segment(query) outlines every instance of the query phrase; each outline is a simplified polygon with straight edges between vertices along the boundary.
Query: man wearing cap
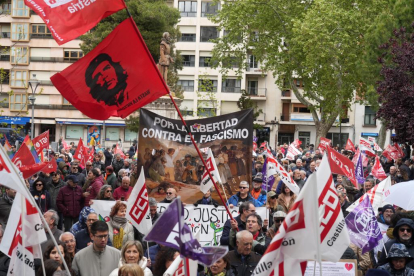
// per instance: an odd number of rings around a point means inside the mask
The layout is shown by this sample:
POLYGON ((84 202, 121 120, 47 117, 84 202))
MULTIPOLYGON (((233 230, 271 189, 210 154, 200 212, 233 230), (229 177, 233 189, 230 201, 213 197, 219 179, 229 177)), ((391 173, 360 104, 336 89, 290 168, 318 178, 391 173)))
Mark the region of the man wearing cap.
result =
POLYGON ((82 189, 78 184, 78 178, 74 175, 69 175, 67 178, 67 185, 60 189, 56 200, 56 204, 58 209, 63 215, 65 231, 67 231, 71 228, 73 224, 77 222, 81 210, 83 206, 83 202, 82 189))
MULTIPOLYGON (((379 259, 377 265, 379 266, 383 265, 387 263, 387 253, 389 253, 392 245, 397 243, 401 243, 405 245, 410 255, 414 257, 414 242, 413 238, 414 222, 412 219, 406 218, 401 218, 396 224, 393 230, 393 234, 394 238, 385 243, 379 259)), ((414 268, 414 261, 412 260, 406 265, 410 268, 414 268)))
POLYGON ((263 177, 261 172, 260 172, 256 174, 253 179, 253 189, 251 192, 252 197, 258 201, 261 205, 259 206, 266 204, 266 191, 263 191, 262 188, 263 177))
POLYGON ((263 205, 262 204, 252 197, 252 196, 249 191, 249 183, 246 181, 241 181, 239 185, 239 192, 229 198, 227 202, 227 203, 231 209, 235 206, 239 206, 244 202, 248 201, 252 202, 255 207, 259 207, 263 205))
POLYGON ((273 229, 273 234, 277 233, 278 230, 281 225, 286 217, 286 213, 282 211, 278 211, 273 214, 273 224, 270 228, 272 231, 273 229))
POLYGON ((386 242, 390 239, 389 238, 387 235, 387 231, 391 222, 391 217, 395 214, 395 210, 393 206, 389 204, 385 205, 381 208, 379 208, 379 213, 377 217, 377 220, 383 236, 383 241, 386 242))

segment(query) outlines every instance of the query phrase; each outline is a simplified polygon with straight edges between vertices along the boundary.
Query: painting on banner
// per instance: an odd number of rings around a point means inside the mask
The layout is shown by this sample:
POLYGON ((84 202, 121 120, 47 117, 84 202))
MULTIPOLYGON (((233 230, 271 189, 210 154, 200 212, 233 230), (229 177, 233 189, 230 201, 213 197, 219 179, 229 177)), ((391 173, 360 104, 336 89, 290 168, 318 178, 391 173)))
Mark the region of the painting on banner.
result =
MULTIPOLYGON (((202 198, 203 194, 200 190, 200 185, 205 169, 181 121, 166 118, 142 108, 140 108, 140 126, 138 150, 138 166, 143 166, 145 174, 149 197, 153 197, 159 201, 164 200, 166 190, 170 187, 174 187, 185 203, 191 204, 202 198)), ((244 180, 251 183, 251 167, 253 132, 253 110, 244 110, 238 112, 202 119, 188 120, 187 124, 191 131, 198 146, 203 154, 203 159, 207 159, 207 149, 211 148, 219 173, 219 179, 223 186, 226 196, 220 188, 223 198, 229 197, 238 192, 239 183, 244 180)), ((220 203, 218 194, 214 192, 211 197, 220 203)))
MULTIPOLYGON (((196 206, 188 204, 189 205, 184 206, 184 217, 185 221, 191 229, 193 234, 200 230, 200 244, 204 246, 211 245, 218 245, 223 231, 224 224, 229 218, 228 214, 223 206, 215 207, 211 205, 201 205, 196 206)), ((115 201, 94 200, 91 206, 96 212, 100 220, 108 222, 110 211, 115 202, 115 201)), ((262 219, 266 218, 266 207, 256 207, 256 213, 260 215, 262 219)), ((164 212, 167 208, 169 204, 165 203, 159 203, 157 206, 157 212, 160 213, 164 212)), ((236 207, 230 209, 233 217, 238 216, 238 208, 236 207)))

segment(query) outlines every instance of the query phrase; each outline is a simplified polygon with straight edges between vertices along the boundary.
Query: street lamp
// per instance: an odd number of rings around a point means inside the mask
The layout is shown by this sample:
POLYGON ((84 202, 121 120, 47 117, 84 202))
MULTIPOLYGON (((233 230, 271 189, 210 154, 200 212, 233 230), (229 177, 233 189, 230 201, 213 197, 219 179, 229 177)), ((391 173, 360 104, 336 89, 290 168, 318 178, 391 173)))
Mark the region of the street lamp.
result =
POLYGON ((38 86, 40 83, 36 78, 36 74, 32 74, 33 78, 28 81, 30 82, 28 82, 31 89, 32 93, 28 98, 32 106, 32 114, 31 131, 31 139, 35 138, 34 137, 34 110, 35 96, 36 90, 38 86))

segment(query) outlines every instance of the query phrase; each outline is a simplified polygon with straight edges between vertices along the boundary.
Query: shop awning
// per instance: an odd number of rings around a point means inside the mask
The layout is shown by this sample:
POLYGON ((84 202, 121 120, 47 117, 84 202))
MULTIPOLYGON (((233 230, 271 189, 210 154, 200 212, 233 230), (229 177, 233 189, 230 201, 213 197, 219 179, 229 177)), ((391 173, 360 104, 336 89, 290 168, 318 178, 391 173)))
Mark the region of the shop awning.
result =
MULTIPOLYGON (((60 124, 73 125, 97 125, 101 126, 103 125, 103 121, 94 120, 88 119, 70 119, 60 118, 56 118, 56 123, 60 124)), ((125 126, 125 122, 123 121, 110 120, 106 120, 105 123, 106 126, 125 126)))
POLYGON ((25 125, 25 124, 30 122, 31 118, 29 117, 20 117, 4 116, 0 116, 0 123, 14 124, 17 125, 25 125))

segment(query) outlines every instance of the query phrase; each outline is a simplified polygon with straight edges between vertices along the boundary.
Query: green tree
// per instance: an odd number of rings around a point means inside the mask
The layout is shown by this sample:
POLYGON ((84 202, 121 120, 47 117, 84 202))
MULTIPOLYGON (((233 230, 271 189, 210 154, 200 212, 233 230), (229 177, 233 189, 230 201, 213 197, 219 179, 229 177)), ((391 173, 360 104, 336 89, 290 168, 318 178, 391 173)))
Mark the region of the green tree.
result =
POLYGON ((200 75, 198 81, 199 85, 198 86, 199 90, 196 91, 197 99, 197 109, 196 113, 198 117, 211 117, 217 115, 217 111, 220 107, 220 101, 216 98, 217 89, 214 85, 213 81, 206 75, 200 75))
MULTIPOLYGON (((258 107, 257 103, 252 100, 249 93, 245 90, 241 90, 242 94, 237 103, 237 105, 240 109, 241 110, 252 109, 254 110, 253 113, 254 120, 256 120, 258 116, 263 113, 263 110, 258 108, 258 107)), ((254 124, 253 127, 254 129, 258 129, 262 128, 262 126, 258 124, 254 124)))
MULTIPOLYGON (((238 63, 238 73, 241 74, 250 65, 245 61, 250 55, 254 55, 264 71, 272 72, 277 79, 279 87, 289 87, 300 102, 307 106, 311 112, 317 132, 315 144, 319 144, 319 138, 325 136, 340 114, 346 108, 350 106, 361 80, 360 76, 356 73, 359 62, 364 54, 365 34, 377 15, 385 5, 385 0, 364 1, 360 0, 351 1, 347 0, 309 0, 301 1, 279 0, 244 0, 242 1, 229 1, 222 5, 222 9, 212 20, 220 24, 220 28, 225 30, 226 35, 217 39, 213 52, 213 58, 218 66, 234 61, 238 63), (293 79, 301 79, 305 85, 303 90, 296 87, 293 79)), ((221 68, 224 74, 228 73, 228 68, 221 68)))

